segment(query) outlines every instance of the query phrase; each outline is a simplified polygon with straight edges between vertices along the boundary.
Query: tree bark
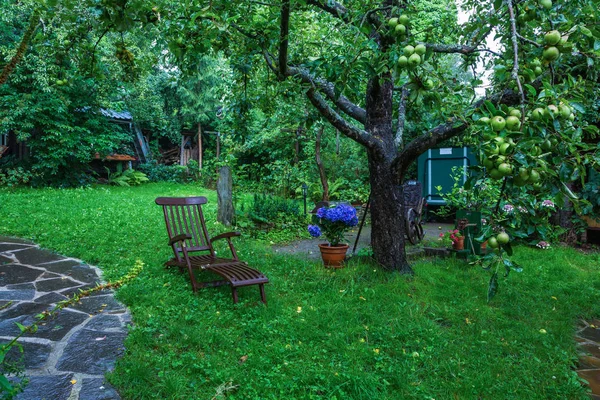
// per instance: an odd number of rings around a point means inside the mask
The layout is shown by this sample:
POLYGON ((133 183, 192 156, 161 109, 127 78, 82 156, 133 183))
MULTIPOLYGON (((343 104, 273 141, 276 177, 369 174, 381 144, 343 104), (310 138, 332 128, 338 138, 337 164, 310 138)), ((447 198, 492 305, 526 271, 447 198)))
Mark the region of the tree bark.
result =
POLYGON ((367 120, 364 128, 382 144, 383 152, 372 149, 367 149, 370 176, 371 196, 371 220, 372 224, 371 243, 376 261, 381 264, 384 269, 396 271, 407 274, 412 274, 413 272, 406 258, 405 245, 405 229, 402 194, 400 184, 404 176, 397 173, 393 167, 397 152, 393 127, 393 82, 389 73, 379 77, 372 78, 368 83, 366 100, 367 120))
POLYGON ((317 165, 322 186, 323 190, 322 201, 329 201, 329 189, 328 182, 324 167, 320 156, 321 142, 321 138, 324 130, 324 126, 321 126, 317 134, 316 142, 315 147, 315 160, 317 165))

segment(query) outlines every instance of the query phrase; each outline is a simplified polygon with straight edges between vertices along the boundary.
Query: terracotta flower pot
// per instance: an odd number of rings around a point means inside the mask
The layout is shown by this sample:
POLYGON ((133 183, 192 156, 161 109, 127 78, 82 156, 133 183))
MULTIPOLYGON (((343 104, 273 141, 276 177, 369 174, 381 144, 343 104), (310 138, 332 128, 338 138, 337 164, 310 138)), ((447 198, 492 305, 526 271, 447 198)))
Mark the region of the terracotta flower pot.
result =
POLYGON ((464 236, 460 236, 462 237, 457 237, 455 241, 453 241, 453 245, 452 246, 454 250, 464 250, 464 236))
POLYGON ((325 267, 336 268, 342 268, 342 263, 345 259, 346 253, 349 247, 347 244, 341 244, 337 246, 331 246, 328 244, 318 244, 325 267))

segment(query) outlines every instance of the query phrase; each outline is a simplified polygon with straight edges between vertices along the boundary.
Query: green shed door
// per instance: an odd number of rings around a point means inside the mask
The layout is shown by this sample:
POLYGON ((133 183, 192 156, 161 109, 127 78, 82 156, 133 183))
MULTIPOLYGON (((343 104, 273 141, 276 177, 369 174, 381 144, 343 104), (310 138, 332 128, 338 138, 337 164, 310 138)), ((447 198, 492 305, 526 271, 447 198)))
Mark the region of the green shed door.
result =
POLYGON ((443 194, 450 191, 453 184, 451 177, 453 167, 463 167, 463 183, 468 178, 468 167, 476 163, 476 159, 468 147, 449 147, 447 148, 441 148, 431 149, 419 156, 418 163, 418 179, 422 182, 423 194, 428 204, 438 206, 445 205, 445 201, 441 197, 435 186, 441 186, 443 194))

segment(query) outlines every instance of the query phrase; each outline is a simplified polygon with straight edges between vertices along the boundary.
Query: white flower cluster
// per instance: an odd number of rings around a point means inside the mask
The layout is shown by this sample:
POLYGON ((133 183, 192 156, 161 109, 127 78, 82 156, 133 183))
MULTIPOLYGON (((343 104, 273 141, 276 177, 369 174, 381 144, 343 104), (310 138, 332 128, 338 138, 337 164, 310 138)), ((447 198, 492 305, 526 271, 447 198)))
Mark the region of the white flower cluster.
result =
POLYGON ((550 244, 548 242, 544 241, 541 241, 535 246, 541 249, 546 249, 550 248, 550 244))
POLYGON ((541 207, 555 208, 555 204, 550 200, 545 200, 541 203, 541 207))

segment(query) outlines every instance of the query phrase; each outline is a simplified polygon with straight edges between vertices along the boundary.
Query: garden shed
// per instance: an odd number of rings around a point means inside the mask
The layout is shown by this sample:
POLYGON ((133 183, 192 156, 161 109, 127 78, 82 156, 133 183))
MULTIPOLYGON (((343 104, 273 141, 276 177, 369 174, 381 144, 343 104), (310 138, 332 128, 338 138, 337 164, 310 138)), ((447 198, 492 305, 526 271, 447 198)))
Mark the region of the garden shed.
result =
POLYGON ((435 187, 442 186, 442 193, 450 192, 454 183, 451 177, 452 169, 456 167, 463 167, 463 183, 468 179, 468 167, 478 164, 475 155, 470 148, 466 147, 447 147, 430 149, 419 156, 417 170, 418 175, 417 179, 422 183, 422 194, 429 206, 442 206, 446 204, 435 187))

